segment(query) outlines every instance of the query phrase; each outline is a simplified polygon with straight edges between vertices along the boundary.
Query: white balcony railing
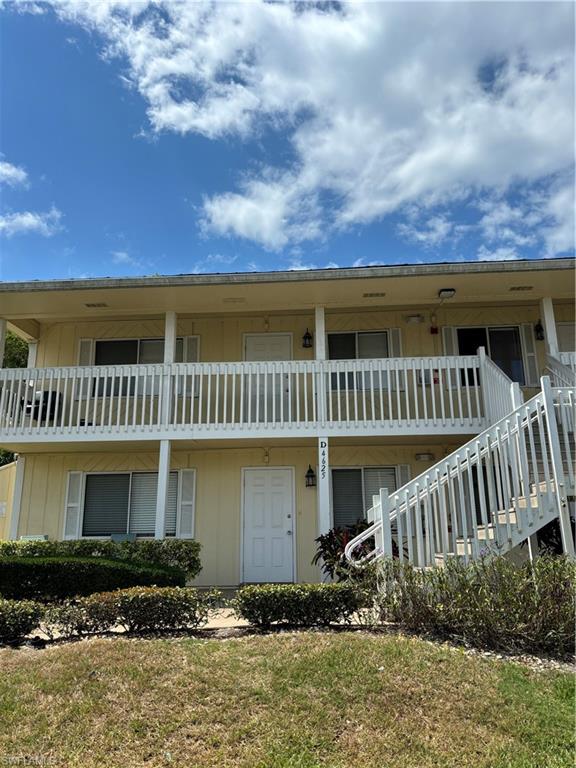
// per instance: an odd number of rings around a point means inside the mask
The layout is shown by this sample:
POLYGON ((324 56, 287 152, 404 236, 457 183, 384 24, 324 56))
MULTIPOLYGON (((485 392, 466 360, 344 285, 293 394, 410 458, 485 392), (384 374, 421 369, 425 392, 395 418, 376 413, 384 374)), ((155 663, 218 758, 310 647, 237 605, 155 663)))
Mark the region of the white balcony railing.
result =
POLYGON ((560 362, 562 363, 576 373, 576 352, 560 352, 558 355, 560 362))
MULTIPOLYGON (((62 438, 76 440, 172 437, 181 439, 214 436, 256 436, 264 434, 365 434, 367 430, 382 434, 434 434, 440 432, 474 432, 484 427, 487 414, 482 388, 479 356, 380 359, 355 361, 228 363, 110 366, 0 370, 0 442, 20 440, 32 442, 62 438)), ((499 408, 507 408, 508 380, 490 369, 484 372, 491 391, 488 417, 497 393, 499 408)))

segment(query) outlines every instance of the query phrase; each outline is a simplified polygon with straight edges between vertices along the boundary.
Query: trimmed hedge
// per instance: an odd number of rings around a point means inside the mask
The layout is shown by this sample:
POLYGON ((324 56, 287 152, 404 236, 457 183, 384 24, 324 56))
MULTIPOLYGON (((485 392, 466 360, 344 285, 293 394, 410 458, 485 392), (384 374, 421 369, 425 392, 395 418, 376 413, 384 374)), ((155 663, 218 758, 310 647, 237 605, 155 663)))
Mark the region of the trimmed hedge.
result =
POLYGON ((363 598, 359 590, 350 584, 336 583, 332 584, 275 584, 253 585, 242 587, 238 592, 234 603, 236 615, 263 629, 268 629, 273 624, 284 624, 294 626, 325 626, 333 623, 350 622, 353 614, 363 606, 363 598))
POLYGON ((542 556, 522 566, 517 566, 504 557, 485 558, 465 565, 452 558, 443 568, 420 570, 390 559, 380 566, 380 586, 376 599, 381 620, 394 622, 408 629, 458 639, 479 647, 499 650, 564 655, 574 653, 575 643, 574 602, 576 587, 576 565, 565 557, 542 556))
POLYGON ((75 596, 139 585, 179 586, 185 584, 185 575, 182 570, 155 566, 149 564, 97 558, 63 557, 46 558, 42 557, 2 557, 0 561, 0 595, 6 598, 19 599, 27 599, 31 598, 44 601, 59 600, 75 596))
POLYGON ((76 600, 50 606, 46 609, 43 619, 43 630, 51 637, 58 635, 65 638, 109 631, 116 626, 122 626, 128 631, 172 631, 186 629, 196 629, 207 622, 210 612, 220 599, 220 593, 216 591, 204 592, 192 587, 137 587, 113 592, 98 593, 76 600))
POLYGON ((19 642, 28 634, 37 627, 42 613, 42 606, 37 603, 30 601, 19 601, 7 600, 0 598, 0 644, 19 642))
POLYGON ((0 541, 0 557, 92 557, 150 564, 164 567, 177 568, 185 572, 188 579, 192 579, 201 571, 200 554, 201 546, 196 540, 167 538, 165 539, 139 539, 135 541, 115 542, 111 540, 95 540, 87 539, 60 541, 0 541))

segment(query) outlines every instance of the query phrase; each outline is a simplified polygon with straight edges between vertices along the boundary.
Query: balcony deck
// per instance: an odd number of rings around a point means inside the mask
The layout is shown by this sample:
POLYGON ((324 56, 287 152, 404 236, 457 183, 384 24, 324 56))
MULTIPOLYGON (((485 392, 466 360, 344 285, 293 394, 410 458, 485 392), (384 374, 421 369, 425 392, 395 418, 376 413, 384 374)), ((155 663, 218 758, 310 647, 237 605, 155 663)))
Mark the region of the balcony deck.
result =
POLYGON ((483 366, 480 356, 459 357, 424 357, 365 360, 174 364, 18 369, 0 369, 0 445, 48 442, 63 443, 134 440, 191 439, 327 436, 470 434, 482 430, 495 399, 506 399, 509 380, 500 381, 493 364, 483 366))

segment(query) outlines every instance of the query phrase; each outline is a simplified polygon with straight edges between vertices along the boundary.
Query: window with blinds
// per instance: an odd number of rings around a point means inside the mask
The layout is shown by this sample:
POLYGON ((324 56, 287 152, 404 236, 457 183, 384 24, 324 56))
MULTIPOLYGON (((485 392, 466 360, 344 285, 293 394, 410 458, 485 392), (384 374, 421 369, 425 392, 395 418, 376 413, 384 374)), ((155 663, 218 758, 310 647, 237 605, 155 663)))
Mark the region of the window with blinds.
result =
MULTIPOLYGON (((101 340, 95 340, 95 365, 157 364, 164 363, 164 339, 159 339, 101 340)), ((184 362, 184 338, 176 338, 175 362, 184 362)))
MULTIPOLYGON (((157 473, 113 473, 111 474, 88 474, 86 478, 82 532, 82 536, 106 536, 130 533, 140 536, 153 536, 155 531, 156 498, 158 478, 157 473)), ((168 496, 168 504, 166 514, 166 536, 176 536, 176 526, 178 490, 178 472, 171 472, 169 477, 168 496)))
MULTIPOLYGON (((332 333, 328 334, 328 356, 330 360, 376 359, 389 357, 388 331, 378 331, 376 332, 362 332, 332 333)), ((331 379, 331 389, 344 389, 363 388, 364 384, 369 387, 368 375, 365 382, 363 373, 333 373, 331 379)))
POLYGON ((333 526, 338 527, 344 527, 352 525, 365 518, 366 510, 372 506, 372 496, 380 493, 380 488, 386 488, 391 492, 397 489, 397 477, 396 466, 382 467, 339 468, 332 469, 332 494, 333 526))

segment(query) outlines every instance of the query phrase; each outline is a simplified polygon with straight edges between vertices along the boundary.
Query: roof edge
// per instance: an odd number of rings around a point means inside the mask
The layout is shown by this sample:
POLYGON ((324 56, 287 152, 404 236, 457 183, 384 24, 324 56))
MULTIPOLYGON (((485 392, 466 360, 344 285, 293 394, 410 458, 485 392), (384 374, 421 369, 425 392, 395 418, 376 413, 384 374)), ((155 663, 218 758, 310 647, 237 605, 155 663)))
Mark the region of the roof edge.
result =
POLYGON ((412 277, 428 275, 450 275, 484 273, 545 271, 550 270, 573 269, 576 263, 573 257, 478 262, 447 262, 431 264, 330 268, 322 269, 232 273, 183 274, 134 277, 77 278, 61 280, 0 282, 0 292, 34 292, 64 290, 85 290, 151 287, 175 287, 217 285, 232 285, 373 278, 412 277))

